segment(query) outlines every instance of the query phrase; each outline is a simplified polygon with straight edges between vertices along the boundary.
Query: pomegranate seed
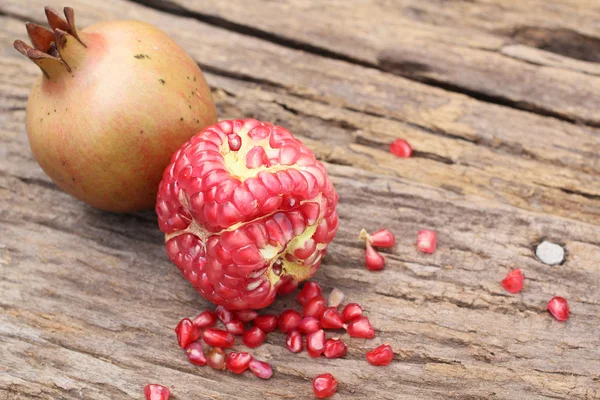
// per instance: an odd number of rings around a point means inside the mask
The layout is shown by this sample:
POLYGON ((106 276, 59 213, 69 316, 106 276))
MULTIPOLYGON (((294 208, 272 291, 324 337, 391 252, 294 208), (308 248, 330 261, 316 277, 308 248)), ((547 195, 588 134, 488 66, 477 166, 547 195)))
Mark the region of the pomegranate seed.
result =
POLYGON ((216 347, 211 347, 206 355, 207 363, 210 367, 219 370, 225 370, 225 353, 222 348, 216 347))
POLYGON ((177 335, 177 339, 180 347, 185 348, 191 343, 195 341, 200 337, 201 333, 200 329, 192 323, 190 319, 184 317, 179 323, 175 329, 177 335))
POLYGON ((325 345, 323 353, 326 358, 337 358, 341 357, 347 353, 347 347, 344 342, 339 339, 328 339, 325 343, 325 345))
POLYGON ((391 143, 389 148, 390 152, 398 157, 403 158, 409 158, 412 154, 412 148, 409 143, 405 140, 401 139, 397 139, 391 143))
POLYGON ((255 348, 259 346, 264 343, 266 336, 265 332, 258 327, 254 326, 247 331, 243 335, 242 340, 245 345, 250 348, 255 348))
POLYGON ((242 310, 236 312, 235 315, 238 319, 244 323, 246 323, 254 320, 258 315, 257 311, 251 310, 242 310))
POLYGON ((229 323, 225 324, 225 327, 228 332, 234 335, 243 335, 245 331, 245 327, 243 322, 239 320, 231 320, 229 323))
POLYGON ((385 258, 375 250, 369 242, 367 242, 366 247, 365 257, 365 261, 367 269, 371 271, 375 271, 383 269, 385 265, 385 258))
POLYGON ((203 334, 203 338, 204 342, 211 346, 215 346, 224 348, 228 348, 234 345, 235 340, 234 336, 230 333, 221 329, 213 328, 207 328, 203 334))
POLYGON ((522 290, 524 281, 524 277, 520 269, 512 269, 501 282, 504 289, 511 293, 517 293, 522 290))
POLYGON ((385 248, 394 246, 395 242, 395 237, 387 228, 383 228, 373 233, 368 235, 368 239, 373 246, 378 247, 383 247, 385 248))
POLYGON ((217 306, 215 309, 215 313, 220 321, 226 324, 231 321, 233 317, 233 313, 222 306, 217 306))
POLYGON ((273 374, 272 368, 268 363, 254 359, 249 364, 250 369, 258 378, 265 379, 270 379, 273 374))
POLYGON ((338 329, 343 328, 344 322, 341 315, 338 310, 334 307, 327 307, 324 311, 320 319, 321 324, 322 328, 327 329, 338 329))
POLYGON ((261 329, 266 333, 273 332, 277 327, 278 320, 277 316, 273 315, 262 315, 264 316, 259 316, 254 319, 253 324, 257 327, 261 329))
POLYGON ((293 330, 287 334, 286 342, 286 346, 289 351, 293 353, 297 353, 303 350, 303 343, 302 336, 299 331, 295 330, 293 330))
POLYGON ((312 382, 314 392, 316 397, 321 399, 329 397, 336 393, 337 389, 337 382, 331 373, 325 373, 327 374, 322 374, 315 377, 312 382))
POLYGON ((309 317, 305 317, 301 320, 299 326, 298 324, 298 328, 302 333, 307 334, 312 333, 317 331, 322 328, 320 322, 317 318, 310 316, 309 317))
POLYGON ((390 345, 383 344, 365 354, 368 362, 373 365, 378 366, 384 366, 390 364, 393 358, 394 354, 390 345))
POLYGON ((280 314, 278 321, 278 327, 282 332, 287 333, 293 330, 297 329, 299 324, 302 319, 302 317, 297 311, 293 310, 285 310, 280 314))
POLYGON ((313 298, 307 302, 303 309, 303 316, 307 317, 308 316, 312 316, 316 318, 320 318, 323 313, 325 309, 325 302, 322 296, 318 296, 313 298))
POLYGON ((315 282, 307 282, 303 287, 301 291, 298 296, 298 300, 303 306, 307 304, 309 300, 322 294, 322 290, 320 286, 315 282))
POLYGON ((323 353, 325 345, 325 332, 322 330, 320 330, 309 334, 306 337, 306 346, 308 354, 312 357, 315 358, 319 356, 323 353))
POLYGON ((186 347, 186 351, 189 361, 193 364, 197 365, 202 366, 206 365, 207 361, 203 351, 201 343, 199 341, 195 341, 186 347))
POLYGON ((147 384, 144 389, 144 393, 146 400, 168 400, 170 396, 170 391, 167 387, 157 384, 147 384))
POLYGON ((289 294, 296 290, 296 289, 298 285, 298 281, 297 281, 293 279, 285 281, 279 285, 277 289, 277 293, 282 296, 289 294))
POLYGON ((566 321, 568 318, 570 312, 568 303, 565 298, 558 296, 554 296, 548 303, 547 307, 549 312, 559 321, 566 321))
POLYGON ((232 352, 227 355, 226 360, 226 368, 236 374, 240 374, 244 372, 248 367, 253 358, 249 353, 245 352, 232 352))
POLYGON ((362 308, 356 303, 348 303, 344 308, 342 312, 342 318, 345 323, 347 323, 361 316, 362 316, 362 308))
POLYGON ((436 250, 437 236, 435 232, 431 230, 419 230, 417 238, 417 248, 420 252, 432 254, 436 250))
POLYGON ((214 313, 208 310, 201 312, 196 318, 195 317, 192 321, 194 325, 201 329, 208 327, 211 327, 215 325, 217 317, 214 313))
POLYGON ((355 319, 350 322, 346 328, 348 333, 351 337, 372 339, 375 335, 375 331, 367 317, 362 316, 355 319))
POLYGON ((327 302, 328 307, 335 307, 335 308, 339 307, 342 303, 344 299, 344 293, 340 290, 336 288, 334 288, 330 294, 328 298, 328 304, 327 302))

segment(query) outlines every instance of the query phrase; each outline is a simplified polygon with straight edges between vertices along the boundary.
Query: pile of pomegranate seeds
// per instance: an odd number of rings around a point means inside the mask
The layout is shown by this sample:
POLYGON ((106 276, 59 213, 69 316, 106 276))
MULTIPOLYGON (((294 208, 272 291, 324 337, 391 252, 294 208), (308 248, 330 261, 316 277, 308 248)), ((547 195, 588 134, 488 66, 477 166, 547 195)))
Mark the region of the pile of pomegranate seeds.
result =
POLYGON ((566 299, 559 296, 554 296, 548 303, 547 307, 549 312, 559 321, 566 321, 568 317, 570 312, 568 303, 566 299))
POLYGON ((168 400, 170 396, 170 391, 167 387, 157 384, 149 384, 144 387, 144 394, 146 400, 168 400))
POLYGON ((364 229, 362 229, 359 235, 359 239, 365 241, 366 248, 365 257, 365 263, 368 270, 377 271, 383 269, 385 265, 385 258, 380 253, 375 250, 373 246, 386 248, 394 246, 395 242, 395 237, 388 229, 384 228, 370 234, 364 229))
POLYGON ((326 398, 331 396, 336 393, 337 389, 337 382, 334 377, 329 373, 325 373, 327 374, 322 374, 315 377, 312 382, 314 393, 317 398, 326 398))
POLYGON ((512 269, 506 276, 501 283, 504 289, 511 293, 517 293, 522 290, 524 282, 524 277, 520 269, 512 269))
POLYGON ((389 148, 390 152, 398 157, 407 158, 411 156, 413 151, 411 146, 406 140, 402 139, 397 139, 391 143, 389 148))
POLYGON ((435 231, 423 229, 418 231, 417 240, 417 249, 421 252, 431 254, 435 252, 437 243, 437 236, 435 231))

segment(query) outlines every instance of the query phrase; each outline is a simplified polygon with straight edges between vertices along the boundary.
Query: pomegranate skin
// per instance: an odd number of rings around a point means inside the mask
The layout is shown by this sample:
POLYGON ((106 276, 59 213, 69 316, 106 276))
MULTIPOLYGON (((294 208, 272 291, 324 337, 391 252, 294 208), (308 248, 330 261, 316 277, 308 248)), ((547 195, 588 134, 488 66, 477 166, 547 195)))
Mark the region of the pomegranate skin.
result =
POLYGON ((327 248, 338 228, 338 217, 335 209, 338 197, 322 163, 316 160, 314 154, 286 129, 267 123, 250 119, 224 121, 206 128, 181 147, 173 156, 160 184, 156 207, 160 229, 164 232, 168 257, 179 267, 183 275, 206 298, 231 310, 260 309, 272 303, 280 285, 307 280, 316 272, 327 248))
POLYGON ((216 109, 202 73, 192 58, 164 33, 152 25, 135 21, 113 21, 99 23, 76 32, 84 47, 73 36, 66 34, 64 46, 57 46, 62 57, 69 66, 70 72, 59 63, 42 68, 44 73, 34 84, 28 101, 26 122, 29 141, 33 155, 46 174, 64 191, 92 206, 104 210, 118 212, 129 212, 152 208, 155 203, 158 184, 173 152, 202 128, 217 121, 216 109))

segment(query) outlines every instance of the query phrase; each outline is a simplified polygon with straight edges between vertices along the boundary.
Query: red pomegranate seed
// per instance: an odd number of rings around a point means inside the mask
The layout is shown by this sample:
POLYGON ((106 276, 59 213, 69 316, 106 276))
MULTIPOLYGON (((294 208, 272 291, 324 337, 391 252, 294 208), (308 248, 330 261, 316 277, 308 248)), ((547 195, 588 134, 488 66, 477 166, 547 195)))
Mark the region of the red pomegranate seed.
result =
POLYGON ((226 368, 236 374, 240 374, 244 372, 248 367, 253 358, 249 353, 245 352, 232 352, 227 355, 226 360, 226 368))
POLYGON ((220 321, 224 323, 225 324, 231 321, 233 317, 233 313, 222 306, 217 306, 215 309, 215 313, 220 321))
POLYGON ((207 328, 203 334, 203 338, 204 342, 211 346, 226 348, 232 347, 235 341, 234 336, 230 333, 221 329, 213 328, 207 328))
POLYGON ((365 338, 369 339, 375 337, 375 331, 367 317, 362 316, 355 319, 350 322, 346 328, 348 333, 352 337, 361 338, 365 338))
POLYGON ((245 327, 243 321, 233 319, 229 323, 225 324, 225 327, 228 332, 234 335, 243 335, 245 331, 245 327))
POLYGON ((286 346, 289 351, 293 353, 297 353, 303 350, 303 345, 302 336, 299 331, 295 330, 294 330, 290 332, 289 332, 286 339, 286 346))
POLYGON ((330 294, 328 298, 328 302, 327 303, 328 307, 335 307, 335 308, 339 307, 342 303, 344 299, 344 293, 340 290, 336 288, 334 288, 330 294))
POLYGON ((393 358, 394 354, 390 345, 383 344, 365 354, 368 362, 373 365, 378 366, 384 366, 390 364, 393 358))
POLYGON ((211 327, 215 325, 217 317, 214 313, 208 310, 201 312, 196 318, 195 317, 192 321, 194 325, 201 329, 208 327, 211 327))
POLYGON ((417 238, 417 248, 420 252, 432 254, 436 250, 437 238, 436 232, 429 230, 419 230, 417 238))
POLYGON ((362 316, 362 308, 356 303, 348 303, 344 308, 342 312, 342 318, 345 323, 347 323, 361 316, 362 316))
POLYGON ((383 228, 373 233, 368 235, 368 238, 372 245, 376 247, 383 247, 385 248, 394 246, 395 242, 395 237, 387 228, 383 228))
POLYGON ((565 298, 558 296, 554 296, 548 303, 547 307, 549 312, 559 321, 566 321, 568 318, 570 312, 568 303, 565 298))
POLYGON ((207 364, 207 360, 203 352, 202 346, 200 341, 195 341, 186 347, 186 351, 188 359, 191 363, 196 365, 203 366, 207 364))
POLYGON ((259 346, 264 343, 266 336, 265 332, 258 327, 254 326, 247 331, 243 335, 242 340, 245 345, 250 348, 255 348, 259 346))
POLYGON ((401 139, 397 139, 391 143, 389 148, 390 152, 398 157, 403 158, 409 158, 412 154, 412 148, 409 143, 405 140, 401 139))
POLYGON ((320 319, 321 324, 322 328, 327 329, 338 329, 343 328, 344 322, 341 315, 338 310, 334 307, 327 307, 324 311, 320 319))
POLYGON ((277 327, 278 320, 277 316, 273 315, 263 315, 255 318, 253 322, 254 326, 255 326, 261 329, 266 333, 273 332, 277 327))
POLYGON ((144 389, 144 393, 146 400, 168 400, 170 396, 170 391, 167 387, 157 384, 147 384, 144 389))
POLYGON ((177 335, 177 339, 180 347, 185 348, 191 343, 195 341, 200 337, 201 333, 200 329, 192 323, 190 319, 184 317, 179 323, 175 329, 177 335))
POLYGON ((339 339, 328 339, 325 343, 325 345, 323 353, 326 358, 337 358, 341 357, 347 353, 347 347, 344 342, 339 339))
POLYGON ((249 364, 250 369, 258 378, 265 379, 270 379, 273 374, 272 368, 268 363, 254 359, 249 364))
POLYGON ((504 289, 511 293, 517 293, 522 290, 524 281, 524 277, 520 269, 512 269, 501 282, 504 289))
POLYGON ((329 397, 336 393, 337 389, 337 382, 331 373, 325 373, 327 374, 322 374, 315 377, 312 382, 314 392, 316 397, 321 399, 329 397))
POLYGON ((291 293, 297 289, 298 285, 298 281, 297 281, 293 279, 285 281, 284 282, 282 278, 283 283, 279 284, 281 285, 277 287, 277 293, 282 296, 284 296, 291 293))
POLYGON ((315 282, 308 282, 304 284, 304 285, 301 291, 298 296, 298 300, 303 306, 307 304, 309 300, 315 297, 321 296, 322 290, 320 286, 315 282))
POLYGON ((309 334, 306 337, 306 346, 308 354, 312 357, 315 358, 319 356, 323 353, 325 346, 325 332, 322 330, 320 330, 309 334))
POLYGON ((285 310, 280 314, 278 321, 278 327, 282 332, 287 333, 293 330, 297 329, 299 324, 302 319, 302 317, 297 311, 293 310, 285 310))
POLYGON ((312 333, 317 331, 322 328, 320 322, 317 318, 310 316, 309 317, 305 317, 301 320, 299 326, 298 324, 298 328, 302 333, 307 334, 312 333))
POLYGON ((222 348, 216 347, 211 347, 206 355, 207 363, 210 367, 219 370, 225 370, 225 353, 222 348))
POLYGON ((253 310, 243 310, 235 312, 235 317, 236 315, 237 319, 245 323, 252 321, 258 316, 257 312, 253 310))
POLYGON ((380 253, 375 250, 369 242, 367 242, 366 247, 365 257, 365 261, 367 269, 371 271, 375 271, 383 269, 385 265, 385 259, 380 253))
POLYGON ((323 313, 325 309, 325 302, 322 296, 318 296, 313 298, 307 302, 303 309, 303 316, 307 317, 308 316, 312 316, 316 318, 320 318, 323 313))

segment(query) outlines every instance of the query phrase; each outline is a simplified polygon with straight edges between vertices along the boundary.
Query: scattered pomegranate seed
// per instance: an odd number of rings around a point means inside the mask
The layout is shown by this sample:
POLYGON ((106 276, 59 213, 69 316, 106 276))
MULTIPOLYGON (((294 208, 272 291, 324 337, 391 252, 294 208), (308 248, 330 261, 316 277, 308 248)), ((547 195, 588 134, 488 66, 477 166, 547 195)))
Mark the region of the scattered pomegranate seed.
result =
POLYGON ((168 400, 170 396, 170 391, 167 387, 157 384, 147 384, 144 389, 144 393, 146 400, 168 400))
POLYGON ((348 333, 351 337, 372 339, 375 335, 375 331, 367 317, 362 316, 355 319, 350 322, 346 328, 348 333))
POLYGON ((325 345, 325 332, 322 330, 320 330, 309 334, 306 337, 306 346, 308 354, 312 357, 315 358, 319 356, 323 353, 325 345))
POLYGON ((307 304, 309 300, 315 297, 321 296, 322 290, 320 286, 315 282, 308 282, 304 284, 304 285, 301 291, 298 295, 298 300, 302 306, 307 304))
POLYGON ((201 329, 208 327, 211 327, 215 325, 217 319, 216 315, 212 312, 208 310, 201 312, 196 318, 195 317, 192 321, 194 325, 201 329))
POLYGON ((417 238, 417 248, 420 252, 432 254, 436 250, 437 238, 436 232, 431 230, 419 230, 417 238))
POLYGON ((371 271, 375 271, 383 269, 385 265, 385 259, 380 253, 375 250, 369 242, 366 243, 365 261, 367 269, 371 271))
POLYGON ((522 290, 524 281, 524 277, 520 269, 512 269, 501 282, 504 289, 511 293, 517 293, 522 290))
POLYGON ((233 317, 233 313, 222 306, 217 306, 215 309, 215 313, 220 321, 226 324, 231 321, 233 317))
POLYGON ((237 319, 245 323, 252 321, 258 316, 258 313, 254 310, 243 310, 235 312, 235 317, 236 315, 237 319))
POLYGON ((273 332, 277 327, 278 320, 277 316, 269 314, 270 315, 265 315, 256 317, 253 322, 254 326, 255 326, 261 329, 266 333, 273 332))
POLYGON ((195 341, 200 337, 201 333, 200 329, 192 323, 191 319, 185 318, 180 321, 175 330, 177 337, 178 342, 180 347, 185 348, 191 343, 195 341))
POLYGON ((394 354, 392 348, 387 344, 383 344, 365 354, 368 362, 373 365, 378 366, 384 366, 390 364, 393 358, 394 354))
POLYGON ((368 238, 372 245, 376 247, 383 247, 385 248, 394 246, 395 242, 395 237, 387 228, 383 228, 373 233, 368 235, 368 238))
POLYGON ((570 312, 568 303, 565 298, 558 296, 554 296, 548 303, 547 307, 549 312, 559 321, 566 321, 568 318, 570 312))
POLYGON ((203 366, 207 364, 207 360, 203 352, 202 346, 199 340, 187 345, 186 350, 187 356, 190 362, 196 365, 203 366))
POLYGON ((302 319, 302 317, 297 311, 293 310, 285 310, 280 314, 278 321, 278 327, 282 332, 287 333, 293 330, 297 329, 299 324, 302 319))
POLYGON ((236 374, 240 374, 244 372, 248 367, 253 358, 249 353, 245 352, 232 352, 227 355, 226 360, 226 368, 236 374))
POLYGON ((243 322, 239 320, 234 319, 229 322, 229 323, 225 324, 225 327, 228 332, 234 335, 243 335, 245 331, 245 326, 243 322))
POLYGON ((254 326, 247 331, 243 335, 242 340, 245 345, 250 348, 255 348, 259 346, 264 343, 266 336, 265 332, 258 327, 254 326))
POLYGON ((318 296, 313 298, 307 302, 303 309, 303 316, 307 317, 308 316, 312 316, 316 318, 320 318, 323 313, 325 309, 325 302, 323 297, 318 296))
POLYGON ((344 293, 340 290, 336 288, 334 288, 330 294, 328 298, 328 302, 327 303, 328 307, 335 307, 335 308, 339 307, 342 303, 344 299, 344 293))
POLYGON ((345 323, 347 323, 361 316, 362 316, 362 310, 361 306, 356 303, 348 303, 344 308, 342 312, 342 318, 345 323))
POLYGON ((347 353, 347 347, 345 343, 339 339, 335 338, 336 339, 332 339, 328 339, 325 343, 325 345, 323 353, 326 358, 337 358, 341 357, 347 353))
POLYGON ((222 348, 216 347, 211 347, 206 355, 207 363, 210 367, 219 370, 225 370, 225 353, 222 348))
POLYGON ((298 281, 293 279, 291 280, 287 280, 280 284, 277 288, 277 293, 282 296, 289 294, 296 290, 298 286, 298 281))
POLYGON ((265 379, 270 379, 273 374, 272 368, 268 363, 254 359, 249 364, 250 369, 258 378, 265 379))
POLYGON ((397 139, 391 143, 389 148, 390 152, 398 157, 403 158, 409 158, 412 154, 412 148, 409 143, 405 140, 401 139, 397 139))
POLYGON ((344 322, 341 315, 338 310, 334 307, 327 307, 324 311, 320 319, 321 324, 322 328, 327 329, 338 329, 343 328, 344 322))
POLYGON ((337 382, 331 373, 325 373, 327 374, 322 374, 315 377, 312 382, 314 392, 316 397, 321 399, 329 397, 336 393, 337 389, 337 382))
POLYGON ((235 340, 234 336, 230 333, 221 329, 213 328, 207 328, 203 334, 203 338, 204 342, 211 346, 226 348, 233 346, 235 340))
POLYGON ((303 350, 303 345, 302 336, 299 331, 295 330, 294 330, 290 332, 289 332, 286 339, 286 346, 289 351, 293 353, 297 353, 303 350))
POLYGON ((312 333, 317 331, 322 328, 320 322, 317 318, 310 316, 309 317, 305 317, 301 320, 299 326, 298 324, 298 328, 302 333, 307 334, 312 333))

